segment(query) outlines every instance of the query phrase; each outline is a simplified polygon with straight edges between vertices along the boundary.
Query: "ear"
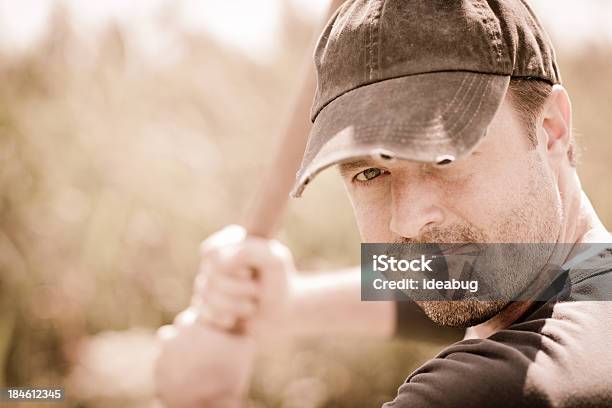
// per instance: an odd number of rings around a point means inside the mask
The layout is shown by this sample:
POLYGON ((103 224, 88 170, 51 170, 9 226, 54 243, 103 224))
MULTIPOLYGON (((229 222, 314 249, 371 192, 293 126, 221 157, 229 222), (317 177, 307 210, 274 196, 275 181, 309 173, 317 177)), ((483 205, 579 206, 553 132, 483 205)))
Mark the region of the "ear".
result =
POLYGON ((567 91, 560 85, 554 85, 543 112, 542 121, 542 125, 546 135, 546 140, 547 152, 550 160, 557 161, 567 157, 567 153, 571 138, 571 118, 572 114, 571 107, 571 103, 567 91))

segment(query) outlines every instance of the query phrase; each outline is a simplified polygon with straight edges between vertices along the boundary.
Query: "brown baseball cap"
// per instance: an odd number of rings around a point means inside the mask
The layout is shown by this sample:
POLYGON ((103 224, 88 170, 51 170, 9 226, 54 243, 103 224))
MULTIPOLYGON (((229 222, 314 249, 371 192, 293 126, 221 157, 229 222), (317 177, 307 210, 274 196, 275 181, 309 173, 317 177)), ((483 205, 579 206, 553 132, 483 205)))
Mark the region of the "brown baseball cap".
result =
POLYGON ((553 84, 561 83, 561 79, 551 42, 531 8, 525 0, 348 0, 338 9, 327 24, 318 41, 314 55, 318 84, 311 112, 312 128, 301 167, 291 195, 298 198, 306 186, 318 172, 332 165, 361 157, 396 158, 424 162, 444 164, 467 155, 486 134, 486 130, 505 96, 511 77, 524 77, 541 79, 553 84))

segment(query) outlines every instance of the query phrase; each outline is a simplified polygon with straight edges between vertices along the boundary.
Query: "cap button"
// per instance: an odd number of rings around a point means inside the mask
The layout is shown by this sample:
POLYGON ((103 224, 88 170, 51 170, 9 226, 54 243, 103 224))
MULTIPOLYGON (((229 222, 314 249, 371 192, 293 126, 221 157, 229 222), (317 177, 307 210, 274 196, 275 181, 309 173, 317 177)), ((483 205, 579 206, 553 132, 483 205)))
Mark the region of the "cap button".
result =
POLYGON ((373 159, 377 159, 387 161, 395 160, 395 154, 392 152, 388 150, 380 148, 378 148, 371 151, 370 155, 373 159))
POLYGON ((436 165, 446 165, 451 163, 455 161, 456 159, 454 155, 441 155, 435 158, 436 165))

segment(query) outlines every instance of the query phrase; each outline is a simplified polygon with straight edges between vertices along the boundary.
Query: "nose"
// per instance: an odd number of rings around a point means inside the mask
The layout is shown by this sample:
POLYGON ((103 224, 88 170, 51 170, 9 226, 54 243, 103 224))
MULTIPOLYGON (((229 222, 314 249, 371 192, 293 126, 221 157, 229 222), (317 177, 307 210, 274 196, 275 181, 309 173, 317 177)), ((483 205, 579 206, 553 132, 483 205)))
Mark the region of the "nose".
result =
POLYGON ((395 234, 401 237, 411 239, 417 239, 424 231, 433 227, 442 225, 445 219, 445 215, 443 210, 439 203, 441 192, 433 182, 425 180, 405 179, 396 179, 392 183, 392 194, 390 230, 395 234))

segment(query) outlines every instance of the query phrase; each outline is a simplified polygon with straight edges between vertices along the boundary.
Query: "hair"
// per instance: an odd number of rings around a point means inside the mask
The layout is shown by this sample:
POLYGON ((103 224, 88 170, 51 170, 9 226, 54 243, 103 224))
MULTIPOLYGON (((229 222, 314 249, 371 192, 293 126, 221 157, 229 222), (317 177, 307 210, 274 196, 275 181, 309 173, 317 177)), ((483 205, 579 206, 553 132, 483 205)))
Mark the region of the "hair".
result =
MULTIPOLYGON (((528 77, 521 78, 513 77, 510 81, 508 94, 511 102, 520 120, 526 128, 528 132, 528 137, 534 149, 538 142, 536 131, 536 125, 540 115, 548 98, 552 92, 552 86, 549 82, 539 79, 528 77)), ((571 165, 576 167, 577 161, 576 152, 577 148, 575 139, 572 135, 567 155, 571 165)))

